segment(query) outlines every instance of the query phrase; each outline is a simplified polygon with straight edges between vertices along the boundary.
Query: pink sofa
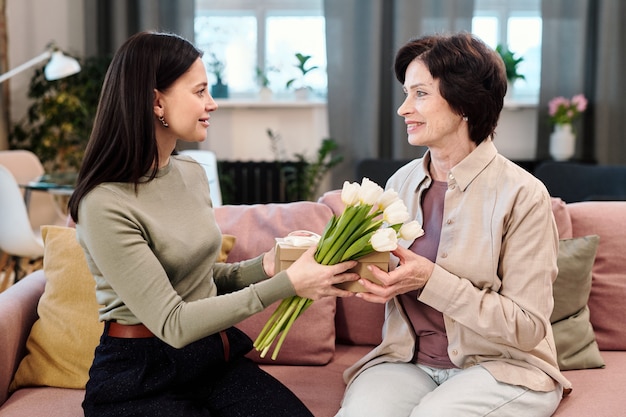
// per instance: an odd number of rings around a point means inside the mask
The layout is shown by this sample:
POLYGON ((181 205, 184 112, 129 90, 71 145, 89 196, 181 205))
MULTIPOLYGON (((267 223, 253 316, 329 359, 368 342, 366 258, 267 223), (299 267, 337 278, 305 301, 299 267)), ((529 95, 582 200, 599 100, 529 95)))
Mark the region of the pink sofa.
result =
MULTIPOLYGON (((626 378, 626 328, 622 321, 626 316, 626 253, 622 249, 626 233, 626 202, 590 202, 566 204, 554 198, 553 209, 562 238, 595 234, 601 236, 593 271, 593 283, 588 304, 597 340, 606 368, 564 371, 574 386, 572 394, 563 400, 554 416, 619 416, 626 410, 626 398, 621 395, 622 385, 626 378)), ((262 363, 262 367, 291 388, 307 405, 317 417, 331 417, 338 410, 344 387, 341 372, 379 342, 384 308, 352 298, 316 302, 296 323, 276 362, 261 358, 253 351, 250 356, 262 363)), ((37 318, 37 304, 46 283, 43 271, 36 271, 0 295, 0 417, 17 416, 24 417, 83 416, 80 406, 83 390, 46 387, 22 388, 10 394, 7 389, 22 357, 26 354, 25 343, 32 325, 37 318)), ((342 210, 338 192, 329 192, 316 203, 306 202, 242 206, 225 206, 216 209, 217 220, 224 233, 234 235, 238 238, 229 256, 230 261, 251 257, 271 247, 275 236, 283 236, 292 230, 305 229, 320 232, 331 215, 342 210)), ((240 327, 254 338, 273 307, 245 321, 240 327)))

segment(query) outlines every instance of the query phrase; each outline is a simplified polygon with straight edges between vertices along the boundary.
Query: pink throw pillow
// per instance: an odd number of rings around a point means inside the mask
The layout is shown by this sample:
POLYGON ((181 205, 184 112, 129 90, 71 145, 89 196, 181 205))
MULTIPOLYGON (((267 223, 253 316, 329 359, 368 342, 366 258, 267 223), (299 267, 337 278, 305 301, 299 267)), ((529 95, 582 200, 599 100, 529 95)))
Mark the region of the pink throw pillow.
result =
POLYGON ((381 343, 382 339, 382 328, 384 320, 384 314, 385 308, 384 304, 379 304, 367 302, 355 297, 350 298, 342 298, 337 301, 337 310, 335 324, 337 336, 337 340, 345 344, 356 345, 377 345, 381 343))
POLYGON ((558 232, 559 238, 562 239, 568 239, 573 237, 572 232, 572 224, 571 219, 566 203, 558 197, 551 197, 552 205, 552 209, 558 232))
POLYGON ((588 304, 590 312, 590 320, 595 331, 597 342, 601 350, 626 350, 626 328, 619 318, 626 317, 626 276, 624 269, 626 262, 626 253, 623 249, 624 239, 624 232, 626 228, 626 202, 589 201, 568 204, 574 237, 596 234, 600 236, 599 244, 592 272, 592 285, 588 304))
MULTIPOLYGON (((255 257, 272 248, 276 237, 283 237, 295 230, 306 230, 321 234, 332 214, 330 208, 323 204, 302 201, 285 204, 229 205, 215 208, 215 216, 222 233, 234 235, 237 241, 229 255, 228 262, 234 262, 255 257)), ((335 326, 334 322, 336 301, 333 297, 315 301, 296 322, 289 333, 277 359, 273 362, 270 358, 274 347, 263 360, 255 350, 248 355, 257 362, 277 364, 310 365, 325 365, 333 358, 335 347, 335 326)), ((254 340, 258 335, 269 317, 275 311, 278 301, 263 311, 243 321, 237 326, 254 340)))

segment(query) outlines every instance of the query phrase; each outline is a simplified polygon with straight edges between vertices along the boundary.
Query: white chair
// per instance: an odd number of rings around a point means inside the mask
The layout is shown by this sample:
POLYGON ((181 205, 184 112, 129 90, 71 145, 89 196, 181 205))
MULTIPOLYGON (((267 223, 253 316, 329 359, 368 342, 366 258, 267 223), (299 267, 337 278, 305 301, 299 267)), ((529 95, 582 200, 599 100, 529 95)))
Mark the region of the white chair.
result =
POLYGON ((39 229, 35 232, 31 227, 26 207, 18 184, 10 171, 0 164, 0 166, 0 215, 0 250, 16 257, 34 259, 42 257, 44 253, 44 246, 39 229))
MULTIPOLYGON (((34 153, 26 150, 5 150, 0 152, 0 164, 10 171, 18 184, 26 184, 44 174, 44 168, 39 159, 34 153)), ((60 208, 53 195, 47 192, 33 191, 30 194, 29 203, 27 209, 31 225, 33 229, 38 230, 43 225, 59 225, 61 226, 66 224, 66 217, 60 208)))
POLYGON ((178 153, 180 154, 190 156, 200 164, 205 170, 208 179, 211 198, 214 207, 218 207, 222 205, 222 198, 218 175, 216 155, 213 152, 205 150, 183 150, 178 153))

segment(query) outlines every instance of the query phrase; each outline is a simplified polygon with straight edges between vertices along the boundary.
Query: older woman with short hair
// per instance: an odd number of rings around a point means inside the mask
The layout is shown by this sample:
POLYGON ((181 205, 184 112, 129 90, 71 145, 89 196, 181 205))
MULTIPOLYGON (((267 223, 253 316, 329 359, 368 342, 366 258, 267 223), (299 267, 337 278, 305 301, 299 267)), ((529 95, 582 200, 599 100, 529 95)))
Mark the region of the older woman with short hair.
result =
POLYGON ((503 62, 492 49, 470 34, 462 33, 446 36, 427 36, 410 41, 397 51, 395 73, 407 96, 397 112, 405 121, 409 144, 428 147, 424 156, 400 168, 386 183, 404 200, 415 219, 422 223, 425 235, 393 251, 399 264, 388 273, 373 267, 372 272, 381 284, 361 280, 367 291, 357 295, 370 302, 387 303, 382 343, 345 372, 347 388, 338 417, 505 416, 550 416, 556 409, 564 391, 569 392, 570 384, 559 371, 550 320, 553 305, 552 285, 557 273, 558 236, 551 209, 550 195, 539 180, 498 153, 493 141, 507 86, 503 62))

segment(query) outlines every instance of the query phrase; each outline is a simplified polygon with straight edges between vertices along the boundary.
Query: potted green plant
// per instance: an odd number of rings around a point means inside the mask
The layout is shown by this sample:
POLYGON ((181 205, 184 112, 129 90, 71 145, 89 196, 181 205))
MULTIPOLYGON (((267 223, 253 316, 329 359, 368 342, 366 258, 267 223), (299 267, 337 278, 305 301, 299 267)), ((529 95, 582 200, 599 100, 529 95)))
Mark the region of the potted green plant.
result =
POLYGON ((270 81, 268 77, 268 72, 278 72, 278 69, 270 66, 265 70, 260 67, 256 67, 256 80, 259 87, 259 95, 262 100, 267 100, 272 97, 273 93, 270 87, 270 81))
POLYGON ((318 66, 311 66, 307 67, 307 62, 311 59, 312 55, 304 55, 300 53, 294 53, 297 60, 297 63, 293 65, 302 73, 299 77, 290 79, 286 83, 286 89, 295 88, 296 98, 306 98, 311 87, 306 84, 305 79, 306 75, 310 72, 318 68, 318 66))
POLYGON ((211 87, 211 94, 213 98, 227 98, 229 94, 228 91, 228 85, 223 82, 224 73, 226 65, 219 59, 216 57, 215 53, 211 53, 211 59, 208 63, 208 68, 209 72, 213 74, 216 79, 215 83, 211 87))
POLYGON ((506 72, 506 76, 509 83, 512 84, 518 79, 525 80, 525 76, 519 73, 518 72, 518 65, 525 59, 522 57, 515 57, 515 53, 511 51, 505 46, 500 44, 496 46, 496 51, 500 56, 504 63, 506 72))
MULTIPOLYGON (((303 153, 295 153, 295 167, 300 167, 300 172, 294 172, 294 173, 287 185, 287 193, 292 196, 297 196, 302 200, 316 201, 318 190, 327 173, 334 167, 343 161, 343 156, 338 154, 333 154, 339 147, 338 143, 332 138, 324 138, 317 151, 315 158, 311 158, 303 153)), ((276 161, 287 161, 288 159, 282 143, 282 138, 279 134, 268 128, 267 132, 276 161)))

